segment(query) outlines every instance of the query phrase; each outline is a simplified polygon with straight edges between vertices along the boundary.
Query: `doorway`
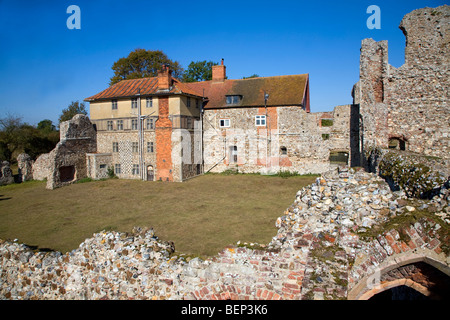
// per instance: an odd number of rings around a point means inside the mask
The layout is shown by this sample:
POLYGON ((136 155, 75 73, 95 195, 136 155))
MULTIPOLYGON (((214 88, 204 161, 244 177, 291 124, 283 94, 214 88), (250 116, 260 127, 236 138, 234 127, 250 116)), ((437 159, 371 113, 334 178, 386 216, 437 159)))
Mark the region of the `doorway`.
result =
POLYGON ((147 181, 154 181, 154 169, 152 165, 148 165, 150 166, 147 166, 147 181))

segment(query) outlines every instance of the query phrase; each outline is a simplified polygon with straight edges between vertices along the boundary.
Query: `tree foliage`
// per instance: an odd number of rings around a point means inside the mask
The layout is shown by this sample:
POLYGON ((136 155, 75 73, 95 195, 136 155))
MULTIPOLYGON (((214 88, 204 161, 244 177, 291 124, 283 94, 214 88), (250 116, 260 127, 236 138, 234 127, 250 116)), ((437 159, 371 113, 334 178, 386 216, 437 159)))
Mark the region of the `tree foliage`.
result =
POLYGON ((62 113, 59 118, 59 123, 63 122, 64 121, 70 120, 77 114, 82 114, 87 115, 87 111, 84 102, 74 101, 72 101, 70 105, 65 109, 63 109, 62 113))
POLYGON ((205 81, 212 80, 212 66, 217 65, 219 64, 212 61, 208 61, 204 60, 204 61, 191 62, 188 67, 188 68, 185 73, 183 78, 184 82, 192 82, 205 81))
POLYGON ((10 115, 0 119, 0 160, 2 161, 6 160, 14 164, 19 153, 24 152, 30 155, 31 159, 36 159, 40 154, 50 152, 59 141, 59 132, 55 130, 55 127, 51 121, 47 119, 40 122, 37 127, 24 123, 20 117, 10 115))
POLYGON ((243 79, 248 79, 261 77, 257 74, 253 74, 253 75, 247 77, 243 77, 243 79))
POLYGON ((114 75, 110 80, 110 86, 122 80, 157 76, 159 70, 162 68, 163 64, 168 64, 173 72, 173 76, 176 78, 182 78, 183 74, 183 69, 179 62, 170 60, 166 54, 159 50, 151 51, 153 50, 135 49, 126 57, 121 58, 114 63, 112 67, 114 75))

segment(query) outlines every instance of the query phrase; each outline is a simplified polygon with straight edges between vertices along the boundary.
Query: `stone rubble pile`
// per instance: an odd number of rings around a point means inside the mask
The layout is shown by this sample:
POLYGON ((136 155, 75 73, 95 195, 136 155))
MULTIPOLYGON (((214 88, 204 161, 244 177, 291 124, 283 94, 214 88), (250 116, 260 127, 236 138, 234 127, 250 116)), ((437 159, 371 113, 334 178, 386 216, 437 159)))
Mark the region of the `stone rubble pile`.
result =
POLYGON ((340 167, 338 172, 330 171, 317 178, 315 183, 298 191, 294 203, 286 210, 285 215, 278 218, 275 225, 280 229, 269 245, 269 248, 284 247, 292 246, 296 241, 296 233, 303 232, 327 233, 336 238, 343 227, 358 232, 363 232, 375 225, 381 223, 399 214, 403 214, 406 210, 410 212, 419 209, 433 210, 445 223, 450 223, 450 212, 448 204, 450 200, 450 190, 443 187, 438 195, 434 196, 431 201, 408 198, 404 191, 391 191, 388 184, 380 177, 362 170, 356 170, 352 168, 340 167), (408 205, 413 199, 418 207, 408 205))
MULTIPOLYGON (((365 265, 358 269, 360 273, 349 273, 351 261, 361 253, 369 259, 372 251, 376 254, 380 245, 384 246, 387 254, 393 254, 383 238, 363 241, 357 236, 395 216, 425 209, 436 214, 446 223, 450 223, 450 191, 445 188, 430 201, 409 199, 403 191, 391 192, 387 183, 376 175, 359 170, 344 168, 325 173, 312 184, 298 191, 294 202, 276 222, 279 231, 269 244, 263 245, 257 244, 229 246, 216 256, 206 260, 184 258, 182 254, 176 257, 173 243, 159 240, 151 229, 134 228, 131 233, 122 233, 113 231, 96 233, 73 251, 63 254, 59 252, 35 252, 25 245, 15 242, 0 240, 0 299, 171 299, 343 299, 347 297, 349 281, 357 281, 365 272, 365 265)), ((430 248, 438 250, 440 242, 429 236, 430 248)), ((411 247, 423 245, 418 238, 411 247)), ((392 231, 384 238, 396 242, 389 237, 396 233, 392 231)), ((437 230, 438 225, 423 229, 437 230)), ((411 250, 407 245, 403 250, 411 250)))
POLYGON ((100 232, 83 242, 77 249, 65 254, 58 252, 39 252, 35 253, 26 246, 15 242, 3 242, 0 246, 0 264, 1 268, 0 287, 0 297, 8 299, 153 299, 170 296, 170 292, 167 288, 179 272, 180 264, 175 257, 169 258, 174 251, 174 244, 158 240, 154 235, 153 230, 134 229, 139 233, 100 232))

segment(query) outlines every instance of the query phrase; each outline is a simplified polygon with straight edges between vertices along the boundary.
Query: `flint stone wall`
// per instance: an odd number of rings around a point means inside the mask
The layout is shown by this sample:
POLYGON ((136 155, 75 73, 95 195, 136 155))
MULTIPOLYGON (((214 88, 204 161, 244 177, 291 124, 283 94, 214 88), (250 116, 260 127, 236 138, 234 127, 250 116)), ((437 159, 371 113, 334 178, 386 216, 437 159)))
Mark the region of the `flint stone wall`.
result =
POLYGON ((35 162, 33 166, 33 178, 36 180, 42 180, 47 179, 46 189, 54 189, 74 182, 88 176, 86 161, 86 153, 91 153, 96 152, 97 146, 97 136, 95 130, 87 115, 77 114, 70 120, 60 123, 60 140, 56 146, 50 153, 40 155, 35 162), (62 179, 61 174, 67 175, 66 179, 62 179), (61 168, 65 169, 70 173, 64 173, 61 168))
POLYGON ((449 158, 450 150, 450 109, 448 104, 450 75, 449 71, 450 19, 450 8, 447 4, 436 8, 425 8, 414 11, 406 15, 401 22, 400 28, 406 36, 405 64, 398 68, 388 65, 388 45, 387 41, 376 42, 370 38, 362 41, 360 64, 360 79, 353 89, 354 104, 360 104, 362 119, 362 137, 365 149, 376 146, 387 148, 389 144, 389 140, 395 138, 406 142, 406 150, 443 158, 449 158))
POLYGON ((4 162, 0 162, 0 186, 14 183, 14 178, 12 172, 11 168, 10 170, 10 165, 8 161, 2 161, 4 162))
MULTIPOLYGON (((354 140, 355 134, 351 126, 351 120, 354 106, 350 105, 338 106, 331 112, 306 113, 301 107, 268 107, 268 134, 265 126, 255 126, 255 115, 265 115, 265 108, 229 108, 213 110, 205 110, 203 126, 204 126, 204 145, 205 171, 220 172, 231 169, 236 169, 240 172, 247 173, 255 172, 268 173, 283 171, 297 172, 302 174, 327 172, 332 166, 329 160, 331 150, 359 154, 359 148, 354 143, 358 143, 358 131, 354 140), (230 119, 230 128, 220 128, 219 123, 220 119, 230 119), (237 163, 232 162, 232 146, 237 146, 237 163), (322 126, 321 119, 332 119, 332 126, 322 126), (286 148, 287 154, 281 152, 282 147, 286 148)), ((360 165, 353 161, 352 165, 360 165)))
POLYGON ((18 163, 18 167, 19 179, 22 181, 28 181, 33 180, 33 164, 34 162, 29 155, 25 153, 21 153, 17 158, 18 163))
POLYGON ((0 241, 0 299, 183 299, 252 299, 357 299, 367 293, 367 278, 380 271, 381 279, 399 281, 414 280, 433 290, 432 283, 423 282, 395 270, 418 260, 430 262, 448 276, 438 280, 448 292, 450 239, 448 233, 442 232, 450 222, 449 189, 444 190, 430 201, 421 201, 410 207, 403 192, 393 193, 382 179, 370 173, 342 168, 325 173, 311 185, 299 190, 293 203, 276 222, 278 232, 269 244, 240 243, 226 248, 216 256, 205 260, 175 255, 175 244, 159 240, 151 229, 135 228, 132 233, 100 232, 85 240, 77 249, 64 254, 57 252, 34 252, 25 245, 9 241, 0 241), (397 216, 433 207, 435 218, 423 218, 411 224, 383 229, 373 236, 364 236, 367 232, 397 216))

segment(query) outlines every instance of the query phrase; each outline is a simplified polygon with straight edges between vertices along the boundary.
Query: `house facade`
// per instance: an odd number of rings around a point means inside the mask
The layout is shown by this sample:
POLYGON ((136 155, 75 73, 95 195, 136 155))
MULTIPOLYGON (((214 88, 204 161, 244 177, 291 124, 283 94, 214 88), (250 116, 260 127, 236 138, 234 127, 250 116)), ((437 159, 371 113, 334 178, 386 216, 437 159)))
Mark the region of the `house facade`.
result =
POLYGON ((348 163, 350 155, 350 122, 352 106, 338 106, 331 112, 310 113, 309 75, 305 74, 232 80, 226 78, 226 67, 222 61, 220 65, 213 66, 212 80, 192 83, 183 83, 172 77, 170 69, 165 65, 156 77, 128 80, 124 80, 85 100, 90 102, 90 118, 97 131, 97 152, 87 154, 87 166, 90 178, 101 178, 106 176, 108 168, 112 168, 119 178, 139 179, 153 181, 183 181, 206 172, 221 172, 229 169, 244 172, 275 173, 279 171, 287 171, 303 173, 320 173, 331 169, 330 155, 337 154, 343 155, 342 161, 348 163))

